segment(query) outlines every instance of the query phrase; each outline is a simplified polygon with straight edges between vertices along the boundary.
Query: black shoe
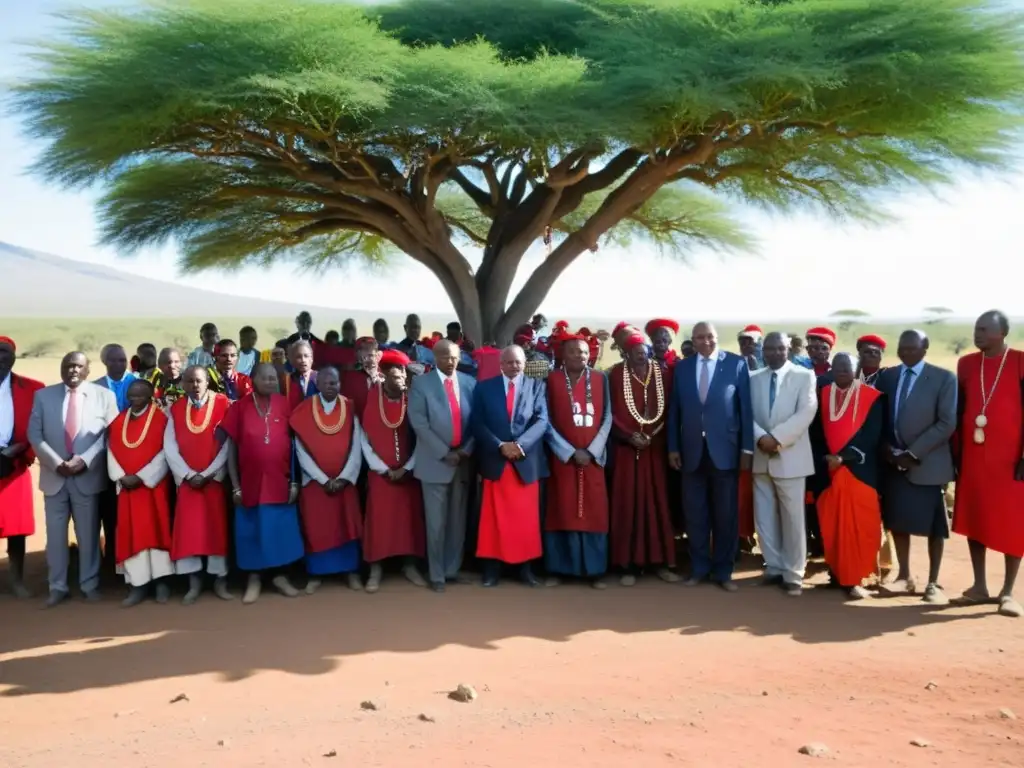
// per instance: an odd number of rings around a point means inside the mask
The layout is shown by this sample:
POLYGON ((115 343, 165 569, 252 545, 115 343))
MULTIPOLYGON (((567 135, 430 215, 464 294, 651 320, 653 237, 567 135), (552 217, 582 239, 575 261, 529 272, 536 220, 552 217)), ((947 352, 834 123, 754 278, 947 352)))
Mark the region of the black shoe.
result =
POLYGON ((498 586, 499 580, 497 576, 493 575, 484 575, 481 582, 482 586, 486 588, 492 588, 498 586))
POLYGON ((45 603, 45 608, 51 608, 55 607, 68 599, 69 593, 65 591, 51 591, 45 603))
POLYGON ((783 577, 780 575, 770 575, 766 574, 761 578, 760 585, 765 586, 779 586, 783 585, 784 581, 783 577))
POLYGON ((527 565, 522 568, 520 577, 523 583, 531 588, 535 588, 543 586, 543 584, 533 573, 529 565, 527 565))
POLYGON ((445 593, 445 582, 431 582, 430 587, 434 592, 439 593, 445 593))

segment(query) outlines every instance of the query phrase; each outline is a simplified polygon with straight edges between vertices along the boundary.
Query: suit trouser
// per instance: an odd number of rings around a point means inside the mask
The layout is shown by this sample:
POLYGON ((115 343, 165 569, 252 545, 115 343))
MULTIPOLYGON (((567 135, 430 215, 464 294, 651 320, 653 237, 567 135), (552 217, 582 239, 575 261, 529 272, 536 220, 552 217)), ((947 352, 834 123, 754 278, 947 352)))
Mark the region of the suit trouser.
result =
POLYGON ((467 522, 467 507, 470 473, 459 466, 451 483, 433 483, 421 482, 424 501, 427 558, 429 571, 429 582, 441 583, 456 576, 462 564, 467 522))
POLYGON ((805 519, 805 498, 806 478, 775 478, 766 473, 758 473, 753 475, 754 487, 754 521, 768 576, 781 576, 786 583, 799 584, 803 581, 807 556, 807 545, 805 519))
POLYGON ((738 517, 739 483, 738 470, 718 470, 711 460, 705 444, 700 464, 694 472, 682 472, 683 506, 691 565, 691 577, 701 579, 709 576, 720 582, 731 581, 738 547, 739 532, 738 517))
POLYGON ((99 495, 82 493, 72 481, 68 480, 57 494, 44 497, 46 536, 46 554, 50 592, 68 592, 67 575, 69 564, 68 523, 73 522, 78 545, 79 561, 79 585, 84 592, 95 590, 99 585, 100 556, 99 539, 99 495))

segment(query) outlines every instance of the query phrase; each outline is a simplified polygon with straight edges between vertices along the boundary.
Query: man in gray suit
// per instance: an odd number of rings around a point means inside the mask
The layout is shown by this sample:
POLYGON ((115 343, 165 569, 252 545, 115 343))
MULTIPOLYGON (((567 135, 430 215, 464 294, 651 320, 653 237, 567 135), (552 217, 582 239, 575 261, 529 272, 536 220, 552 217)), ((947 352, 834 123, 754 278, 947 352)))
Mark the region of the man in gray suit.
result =
POLYGON ((882 485, 883 519, 885 526, 893 535, 899 566, 898 578, 891 584, 881 586, 882 591, 891 594, 915 593, 915 586, 909 567, 910 535, 928 536, 929 541, 929 576, 923 599, 927 603, 940 605, 949 603, 938 583, 945 539, 949 537, 949 526, 944 497, 945 486, 954 480, 954 468, 949 439, 957 426, 957 381, 953 373, 924 362, 930 342, 922 331, 909 330, 900 335, 897 353, 902 365, 883 370, 874 384, 887 398, 887 424, 884 434, 887 447, 882 451, 888 465, 882 485))
POLYGON ((460 359, 460 347, 450 340, 440 340, 433 349, 436 371, 413 378, 408 403, 408 418, 416 436, 414 476, 420 481, 424 499, 430 588, 443 593, 446 581, 457 580, 462 561, 465 536, 469 485, 473 478, 471 459, 473 444, 470 422, 475 379, 457 370, 460 359))
POLYGON ((40 489, 44 496, 49 593, 47 607, 54 607, 68 597, 67 575, 69 558, 68 539, 68 522, 73 520, 79 553, 79 582, 86 599, 92 602, 100 600, 98 588, 100 562, 98 497, 108 482, 105 456, 106 430, 118 413, 114 395, 108 390, 86 381, 89 371, 89 361, 82 352, 71 352, 61 362, 62 384, 46 387, 36 393, 28 427, 28 438, 40 461, 40 489))

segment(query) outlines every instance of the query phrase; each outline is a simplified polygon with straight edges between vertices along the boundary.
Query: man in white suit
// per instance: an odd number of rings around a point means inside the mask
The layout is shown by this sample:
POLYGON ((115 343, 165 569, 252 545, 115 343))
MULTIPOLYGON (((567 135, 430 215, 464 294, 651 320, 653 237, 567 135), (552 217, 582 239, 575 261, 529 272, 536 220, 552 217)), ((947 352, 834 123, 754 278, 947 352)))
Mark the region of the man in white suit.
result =
POLYGON ((107 428, 118 414, 115 396, 109 390, 88 382, 89 362, 82 352, 71 352, 61 362, 61 384, 45 387, 36 393, 28 427, 28 438, 40 461, 39 486, 44 498, 49 594, 48 607, 56 606, 68 597, 68 523, 73 522, 79 549, 79 583, 84 596, 91 602, 99 600, 99 572, 100 564, 98 499, 108 482, 105 450, 107 428))
POLYGON ((807 554, 805 528, 805 479, 815 473, 809 431, 818 406, 814 372, 795 365, 788 360, 789 342, 784 333, 772 332, 764 338, 762 353, 766 367, 751 374, 751 395, 756 448, 753 463, 755 525, 765 564, 764 584, 781 585, 791 597, 801 595, 807 554))

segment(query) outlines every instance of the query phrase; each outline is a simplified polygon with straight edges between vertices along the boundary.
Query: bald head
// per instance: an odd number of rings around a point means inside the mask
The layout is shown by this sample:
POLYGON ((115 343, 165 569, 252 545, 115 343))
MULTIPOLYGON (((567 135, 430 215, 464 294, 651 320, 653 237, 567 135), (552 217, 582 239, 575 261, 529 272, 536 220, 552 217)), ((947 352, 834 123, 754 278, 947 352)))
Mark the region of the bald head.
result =
POLYGON ((718 336, 715 326, 711 323, 706 321, 702 321, 697 323, 693 328, 691 338, 696 352, 703 357, 710 357, 716 352, 718 336))
POLYGON ((514 379, 521 375, 525 366, 525 353, 522 347, 513 344, 505 347, 501 352, 500 361, 501 368, 503 375, 510 379, 514 379))
POLYGON ((455 343, 446 339, 442 339, 435 343, 432 349, 436 366, 444 376, 453 376, 457 368, 460 357, 460 347, 455 343))
POLYGON ((899 338, 897 348, 897 355, 902 363, 909 368, 913 368, 925 358, 929 345, 929 339, 923 331, 915 329, 910 329, 902 332, 899 338))

